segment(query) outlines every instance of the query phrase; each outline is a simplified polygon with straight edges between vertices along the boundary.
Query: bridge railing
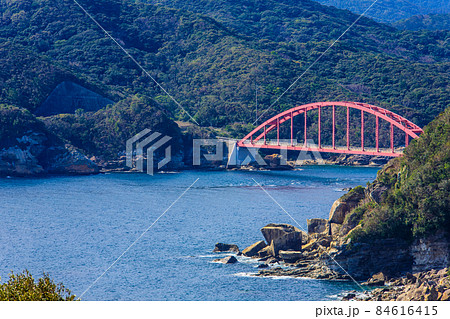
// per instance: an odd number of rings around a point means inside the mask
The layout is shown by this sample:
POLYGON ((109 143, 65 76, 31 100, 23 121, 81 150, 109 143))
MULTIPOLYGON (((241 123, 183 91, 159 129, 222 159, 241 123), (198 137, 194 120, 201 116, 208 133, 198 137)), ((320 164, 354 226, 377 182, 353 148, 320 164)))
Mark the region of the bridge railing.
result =
POLYGON ((369 153, 380 153, 381 156, 384 156, 388 154, 403 154, 404 146, 396 147, 392 150, 391 148, 381 148, 369 147, 351 146, 348 148, 345 146, 341 146, 321 145, 320 147, 314 143, 300 143, 294 140, 291 144, 291 141, 284 141, 280 140, 279 142, 266 139, 266 141, 260 141, 254 142, 248 141, 244 144, 248 147, 264 148, 268 146, 272 146, 282 148, 298 150, 300 149, 309 150, 313 150, 321 152, 340 151, 344 152, 347 151, 351 151, 361 153, 365 152, 371 155, 375 155, 369 153))

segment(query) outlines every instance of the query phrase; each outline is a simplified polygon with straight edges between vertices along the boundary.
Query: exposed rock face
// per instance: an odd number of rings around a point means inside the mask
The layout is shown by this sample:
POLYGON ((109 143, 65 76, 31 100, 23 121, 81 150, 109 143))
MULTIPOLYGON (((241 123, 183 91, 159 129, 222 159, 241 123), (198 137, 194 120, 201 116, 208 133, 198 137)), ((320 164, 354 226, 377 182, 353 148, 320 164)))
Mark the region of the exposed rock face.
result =
POLYGON ((233 256, 228 256, 226 257, 225 257, 221 259, 215 259, 214 262, 218 262, 226 264, 233 264, 237 262, 238 260, 233 256))
POLYGON ((242 252, 243 255, 249 257, 254 257, 258 255, 258 252, 267 246, 265 242, 263 241, 259 241, 254 244, 244 249, 242 252))
POLYGON ((96 111, 110 104, 115 104, 112 100, 107 99, 96 93, 77 84, 70 81, 64 81, 57 86, 40 107, 38 107, 35 113, 39 116, 47 116, 66 113, 74 113, 78 109, 82 109, 86 111, 96 111))
POLYGON ((312 218, 314 219, 308 219, 307 222, 308 234, 321 233, 325 232, 327 229, 328 224, 328 220, 324 219, 316 218, 312 218))
POLYGON ((17 139, 17 145, 4 149, 0 150, 0 176, 31 176, 48 173, 57 174, 89 174, 98 173, 98 166, 74 148, 73 146, 60 144, 50 141, 45 133, 28 132, 27 134, 17 139))
POLYGON ((266 247, 260 250, 257 255, 258 255, 259 258, 264 258, 270 256, 272 256, 271 252, 271 248, 270 246, 266 246, 266 247))
POLYGON ((341 266, 352 276, 358 280, 364 280, 371 277, 374 273, 382 272, 390 277, 398 276, 411 270, 413 263, 413 258, 410 253, 410 248, 409 243, 396 239, 377 240, 370 244, 355 244, 352 250, 342 249, 330 254, 334 259, 334 261, 326 255, 322 255, 322 260, 327 267, 337 272, 342 272, 341 266), (336 262, 340 264, 339 267, 336 262))
POLYGON ((450 246, 449 242, 444 233, 440 233, 433 236, 431 236, 425 239, 416 240, 411 246, 411 254, 414 260, 412 271, 414 272, 423 271, 427 271, 433 269, 440 269, 446 267, 450 264, 450 246))
POLYGON ((330 211, 329 218, 329 223, 343 224, 346 214, 356 207, 357 207, 360 202, 364 199, 365 195, 363 189, 358 188, 350 191, 350 192, 334 202, 330 211))
POLYGON ((277 256, 280 250, 291 250, 300 251, 303 242, 306 242, 307 234, 306 234, 297 228, 291 225, 285 224, 269 224, 260 230, 270 247, 268 251, 272 256, 277 256))
POLYGON ((342 225, 334 223, 330 223, 330 235, 335 236, 340 234, 341 233, 342 225))
POLYGON ((213 252, 235 252, 239 253, 239 249, 238 246, 233 244, 217 243, 214 248, 213 252))
POLYGON ((90 160, 84 155, 72 146, 66 144, 64 148, 60 147, 52 147, 48 149, 48 153, 49 159, 48 163, 47 168, 48 173, 55 174, 65 174, 84 175, 98 173, 99 169, 97 165, 90 160))
POLYGON ((345 215, 348 211, 348 209, 346 203, 341 202, 340 198, 333 203, 333 204, 330 211, 329 218, 330 223, 342 224, 344 221, 345 215))

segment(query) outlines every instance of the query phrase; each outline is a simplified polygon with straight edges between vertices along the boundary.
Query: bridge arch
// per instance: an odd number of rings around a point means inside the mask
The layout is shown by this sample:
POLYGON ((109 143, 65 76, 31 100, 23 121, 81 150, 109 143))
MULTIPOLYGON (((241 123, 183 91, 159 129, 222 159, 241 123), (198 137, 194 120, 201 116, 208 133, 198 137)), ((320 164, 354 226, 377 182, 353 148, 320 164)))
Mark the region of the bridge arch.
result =
POLYGON ((260 125, 249 133, 241 140, 236 144, 240 147, 252 147, 278 149, 285 148, 295 150, 315 150, 325 152, 355 154, 379 155, 388 156, 400 156, 401 152, 395 152, 394 147, 394 136, 393 129, 396 127, 405 132, 405 145, 407 146, 409 142, 409 137, 416 139, 423 131, 420 127, 403 117, 395 113, 380 107, 364 103, 341 101, 333 101, 331 102, 318 102, 297 106, 274 116, 260 125), (340 148, 335 145, 335 106, 347 107, 347 147, 344 149, 340 148), (325 107, 332 107, 332 146, 323 148, 321 144, 321 109, 325 107), (356 109, 361 111, 361 147, 358 149, 350 146, 349 138, 350 130, 350 109, 356 109), (319 111, 318 126, 318 145, 313 147, 306 146, 307 136, 307 112, 316 109, 319 111), (375 137, 376 145, 375 150, 369 150, 364 147, 364 113, 369 113, 376 117, 375 137), (391 147, 390 151, 380 151, 379 144, 379 119, 382 119, 390 123, 390 135, 391 147), (302 146, 294 145, 293 118, 304 113, 305 122, 304 126, 305 144, 302 146), (291 140, 290 145, 281 145, 279 136, 281 124, 290 120, 291 124, 291 140), (275 129, 277 130, 277 142, 275 145, 266 143, 267 133, 275 129), (263 143, 259 142, 263 138, 263 143))

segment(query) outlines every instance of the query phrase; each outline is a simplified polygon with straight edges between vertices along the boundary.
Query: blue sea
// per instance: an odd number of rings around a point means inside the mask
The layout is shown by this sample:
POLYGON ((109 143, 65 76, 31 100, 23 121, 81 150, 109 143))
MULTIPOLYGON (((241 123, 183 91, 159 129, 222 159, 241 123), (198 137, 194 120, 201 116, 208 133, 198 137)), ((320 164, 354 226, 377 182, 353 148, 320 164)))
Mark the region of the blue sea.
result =
POLYGON ((83 300, 332 300, 343 291, 357 288, 354 283, 280 277, 262 278, 250 276, 258 271, 258 263, 253 259, 238 256, 239 263, 228 265, 212 262, 225 254, 211 253, 216 242, 237 244, 241 249, 263 239, 260 229, 268 223, 295 223, 274 201, 274 199, 305 229, 307 218, 327 218, 332 203, 345 193, 344 188, 364 185, 376 177, 378 168, 322 166, 308 166, 295 171, 187 171, 176 173, 162 173, 152 176, 136 173, 116 173, 77 177, 15 178, 0 179, 0 274, 3 283, 11 271, 18 272, 27 269, 37 278, 45 271, 57 282, 61 282, 79 297, 84 291, 83 300), (108 271, 90 288, 94 282, 109 266, 108 271), (273 198, 268 196, 255 182, 259 183, 273 198), (149 229, 130 249, 126 251, 147 229, 149 229), (111 267, 124 251, 127 252, 111 267), (188 191, 185 190, 197 180, 188 191))

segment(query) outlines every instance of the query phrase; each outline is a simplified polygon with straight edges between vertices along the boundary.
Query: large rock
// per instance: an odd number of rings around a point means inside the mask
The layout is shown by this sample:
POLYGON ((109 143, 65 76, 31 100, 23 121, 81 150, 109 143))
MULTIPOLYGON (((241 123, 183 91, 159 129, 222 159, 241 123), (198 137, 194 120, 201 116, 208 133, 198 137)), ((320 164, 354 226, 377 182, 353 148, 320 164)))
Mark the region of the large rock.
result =
POLYGON ((259 251, 258 254, 257 254, 259 258, 264 258, 270 256, 272 256, 270 248, 270 246, 266 246, 266 247, 259 251))
POLYGON ((237 262, 237 259, 233 256, 228 256, 226 257, 225 257, 221 259, 215 259, 214 262, 218 262, 226 264, 232 264, 237 262))
POLYGON ((446 289, 448 290, 444 291, 442 295, 440 300, 443 301, 450 301, 450 289, 446 289))
POLYGON ((333 203, 329 215, 329 221, 330 223, 341 224, 344 222, 345 216, 349 210, 348 206, 347 206, 346 202, 343 202, 339 199, 333 203))
POLYGON ((291 250, 300 251, 303 243, 307 242, 307 235, 306 233, 291 225, 285 224, 269 224, 260 230, 269 245, 269 253, 273 256, 277 256, 280 250, 291 250))
POLYGON ((370 199, 371 199, 377 203, 380 203, 382 199, 382 197, 386 192, 389 188, 388 187, 377 182, 375 182, 370 186, 369 191, 369 195, 370 199))
POLYGON ((325 232, 328 228, 328 220, 324 219, 316 218, 312 219, 309 219, 307 220, 307 224, 308 234, 321 233, 325 232))
POLYGON ((360 202, 364 199, 365 195, 364 188, 360 187, 355 187, 357 188, 352 189, 346 194, 334 202, 330 210, 329 217, 329 223, 343 224, 346 214, 350 212, 353 209, 357 207, 360 202))
POLYGON ((260 251, 267 246, 265 242, 263 241, 259 241, 254 244, 244 249, 242 252, 243 255, 248 257, 252 257, 257 256, 259 251, 260 251))
POLYGON ((234 252, 239 253, 239 249, 237 245, 233 244, 217 243, 214 248, 213 252, 234 252))
POLYGON ((301 259, 304 257, 302 252, 300 251, 286 251, 280 250, 278 253, 280 258, 284 261, 288 263, 294 263, 300 259, 301 259))
POLYGON ((371 277, 365 284, 369 286, 383 286, 385 283, 387 279, 385 275, 381 272, 379 272, 371 277))

